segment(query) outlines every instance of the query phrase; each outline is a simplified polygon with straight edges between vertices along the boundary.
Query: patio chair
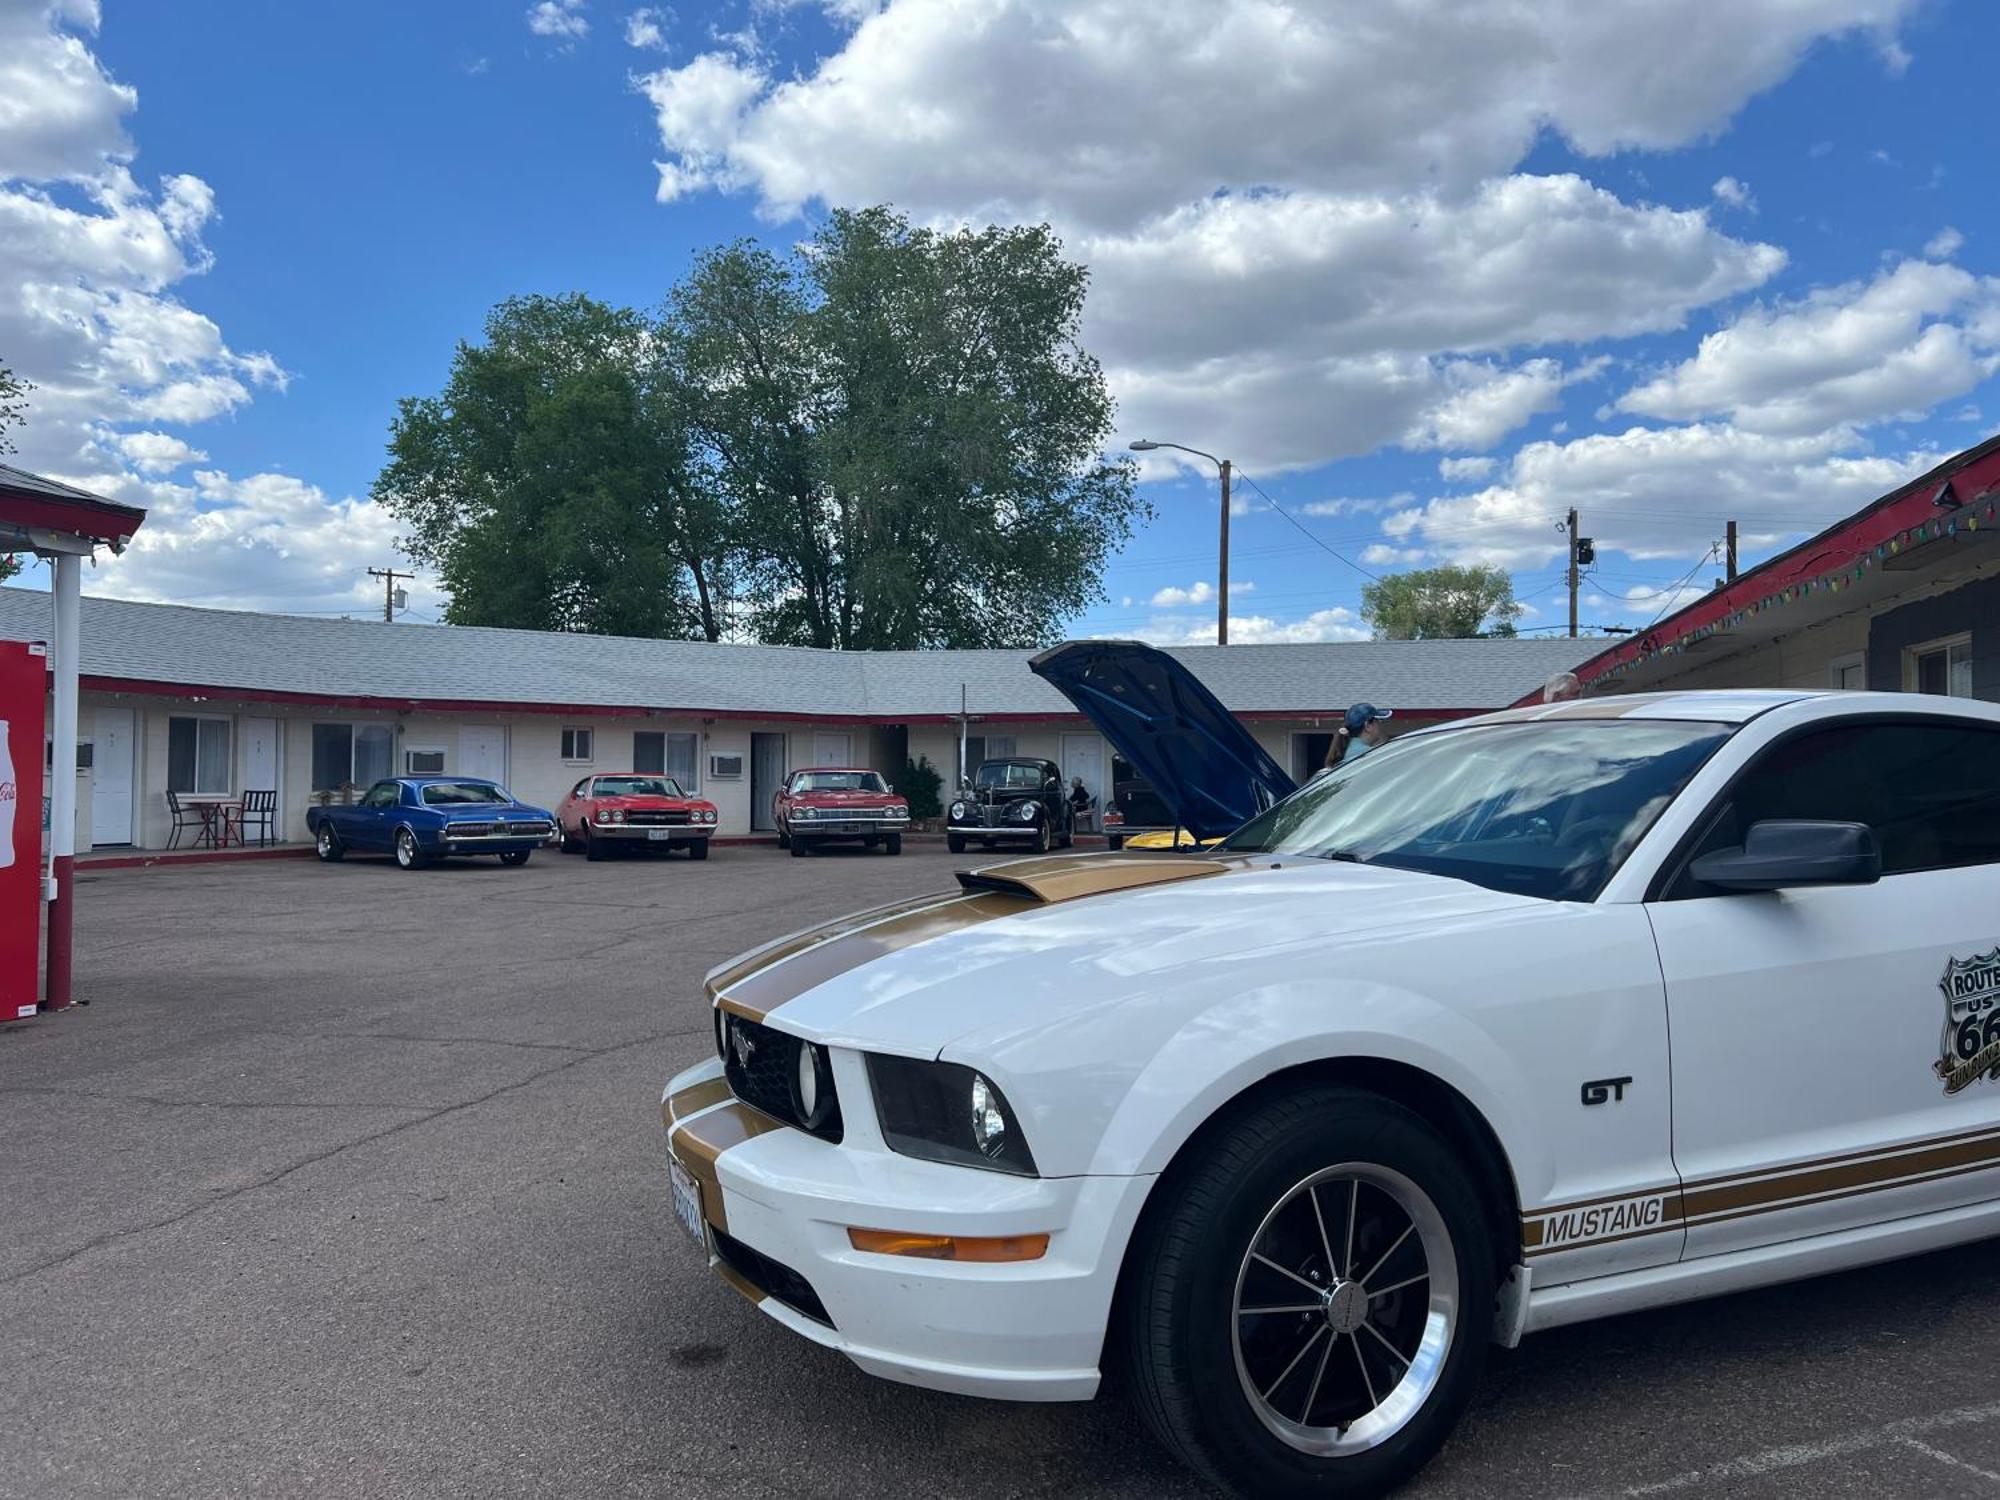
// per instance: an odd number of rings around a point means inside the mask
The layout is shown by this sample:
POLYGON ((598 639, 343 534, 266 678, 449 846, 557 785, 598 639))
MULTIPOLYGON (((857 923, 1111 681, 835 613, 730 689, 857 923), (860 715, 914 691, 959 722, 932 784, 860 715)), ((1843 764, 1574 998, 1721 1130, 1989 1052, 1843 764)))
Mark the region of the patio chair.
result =
POLYGON ((247 844, 254 832, 259 846, 275 843, 275 819, 276 789, 244 790, 237 815, 237 835, 240 842, 247 844))
POLYGON ((178 793, 167 789, 165 796, 172 820, 168 849, 176 849, 182 832, 192 832, 199 844, 204 838, 210 821, 200 807, 183 805, 178 793))

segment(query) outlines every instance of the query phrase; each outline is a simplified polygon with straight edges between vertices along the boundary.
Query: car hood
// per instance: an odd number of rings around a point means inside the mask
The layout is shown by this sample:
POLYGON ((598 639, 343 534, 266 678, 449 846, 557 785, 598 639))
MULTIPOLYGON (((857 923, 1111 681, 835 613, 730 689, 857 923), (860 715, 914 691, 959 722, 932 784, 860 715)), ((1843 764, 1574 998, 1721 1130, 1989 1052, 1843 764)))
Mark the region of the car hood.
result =
POLYGON ((876 808, 902 805, 905 799, 895 793, 856 791, 830 791, 808 791, 790 794, 790 800, 797 805, 820 807, 855 808, 876 808))
POLYGON ((601 807, 614 807, 626 810, 657 810, 680 809, 700 805, 701 799, 693 797, 670 797, 653 794, 624 794, 620 795, 600 795, 590 799, 601 807))
POLYGON ((1031 659, 1030 669, 1060 690, 1143 776, 1180 825, 1200 837, 1224 836, 1294 790, 1296 785, 1246 729, 1194 675, 1175 658, 1151 646, 1128 641, 1078 641, 1058 646, 1031 659))
POLYGON ((1162 987, 1212 981, 1245 957, 1321 952, 1330 944, 1376 945, 1411 941, 1453 922, 1548 905, 1431 874, 1289 856, 1167 855, 1154 858, 1112 855, 1013 860, 961 876, 961 889, 898 904, 780 940, 710 973, 709 989, 725 1006, 826 1044, 925 1057, 978 1053, 1022 1034, 1158 994, 1162 987))

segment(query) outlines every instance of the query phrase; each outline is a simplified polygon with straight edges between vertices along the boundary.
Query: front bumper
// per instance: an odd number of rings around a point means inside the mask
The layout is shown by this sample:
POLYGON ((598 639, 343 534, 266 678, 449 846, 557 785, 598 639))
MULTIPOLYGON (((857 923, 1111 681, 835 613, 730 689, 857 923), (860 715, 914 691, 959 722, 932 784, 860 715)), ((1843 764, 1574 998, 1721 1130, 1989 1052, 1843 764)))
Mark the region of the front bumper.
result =
POLYGON ((964 823, 948 823, 947 828, 948 832, 974 838, 993 840, 1017 839, 1025 842, 1033 842, 1041 831, 1042 824, 1035 823, 988 826, 968 822, 964 823))
POLYGON ((591 822, 589 831, 593 837, 622 842, 686 843, 709 838, 715 831, 715 825, 657 825, 591 822))
POLYGON ((799 819, 795 817, 787 822, 788 833, 794 837, 836 836, 841 837, 870 836, 907 831, 909 819, 843 818, 831 818, 799 819))
POLYGON ((860 1106, 842 1111, 846 1138, 837 1146, 774 1121, 730 1097, 720 1061, 711 1060, 673 1078, 662 1101, 671 1155, 700 1184, 703 1216, 731 1255, 709 1259, 726 1281, 778 1322, 884 1378, 967 1395, 1034 1401, 1083 1400, 1093 1396, 1120 1260, 1151 1179, 1120 1177, 1023 1178, 907 1158, 887 1151, 866 1101, 865 1069, 858 1053, 833 1053, 837 1089, 860 1106), (1039 1260, 1004 1264, 968 1264, 855 1251, 847 1238, 850 1227, 975 1236, 1049 1235, 1049 1248, 1039 1260), (827 1318, 823 1323, 786 1299, 804 1302, 786 1272, 804 1279, 827 1318))

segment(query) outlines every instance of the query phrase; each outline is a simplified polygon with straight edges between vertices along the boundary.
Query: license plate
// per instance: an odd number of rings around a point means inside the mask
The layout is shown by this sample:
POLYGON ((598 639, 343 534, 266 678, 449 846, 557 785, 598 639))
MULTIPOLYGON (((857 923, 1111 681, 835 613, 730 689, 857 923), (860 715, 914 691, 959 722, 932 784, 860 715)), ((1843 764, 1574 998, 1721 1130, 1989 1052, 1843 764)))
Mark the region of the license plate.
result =
POLYGON ((682 1225, 697 1243, 706 1247, 706 1227, 702 1210, 700 1186, 681 1165, 670 1157, 669 1162, 671 1193, 675 1213, 682 1225))
POLYGON ((647 832, 648 841, 668 841, 672 836, 670 830, 664 829, 652 829, 647 832))

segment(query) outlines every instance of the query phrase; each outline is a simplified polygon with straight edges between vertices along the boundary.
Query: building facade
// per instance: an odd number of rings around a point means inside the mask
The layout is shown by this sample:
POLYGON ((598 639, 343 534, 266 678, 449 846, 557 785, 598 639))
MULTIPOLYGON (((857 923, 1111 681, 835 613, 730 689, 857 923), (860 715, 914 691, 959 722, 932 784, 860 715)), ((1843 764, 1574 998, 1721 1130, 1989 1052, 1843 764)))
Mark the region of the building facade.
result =
MULTIPOLYGON (((1102 801, 1115 771, 1109 747, 1061 695, 1028 672, 1029 651, 847 652, 317 619, 85 599, 77 846, 163 849, 172 837, 169 800, 233 802, 247 790, 275 790, 281 838, 303 840, 305 811, 317 800, 343 799, 388 774, 439 772, 492 777, 527 802, 551 807, 582 777, 595 771, 665 771, 716 803, 721 835, 750 835, 770 828, 770 797, 789 770, 816 765, 869 765, 896 780, 908 759, 926 758, 952 786, 961 756, 1023 754, 1055 760, 1102 801)), ((1489 712, 1578 661, 1587 643, 1481 640, 1185 648, 1176 652, 1301 780, 1319 761, 1346 705, 1363 700, 1393 709, 1404 724, 1489 712)), ((40 640, 48 634, 48 595, 0 588, 0 639, 40 640)))

